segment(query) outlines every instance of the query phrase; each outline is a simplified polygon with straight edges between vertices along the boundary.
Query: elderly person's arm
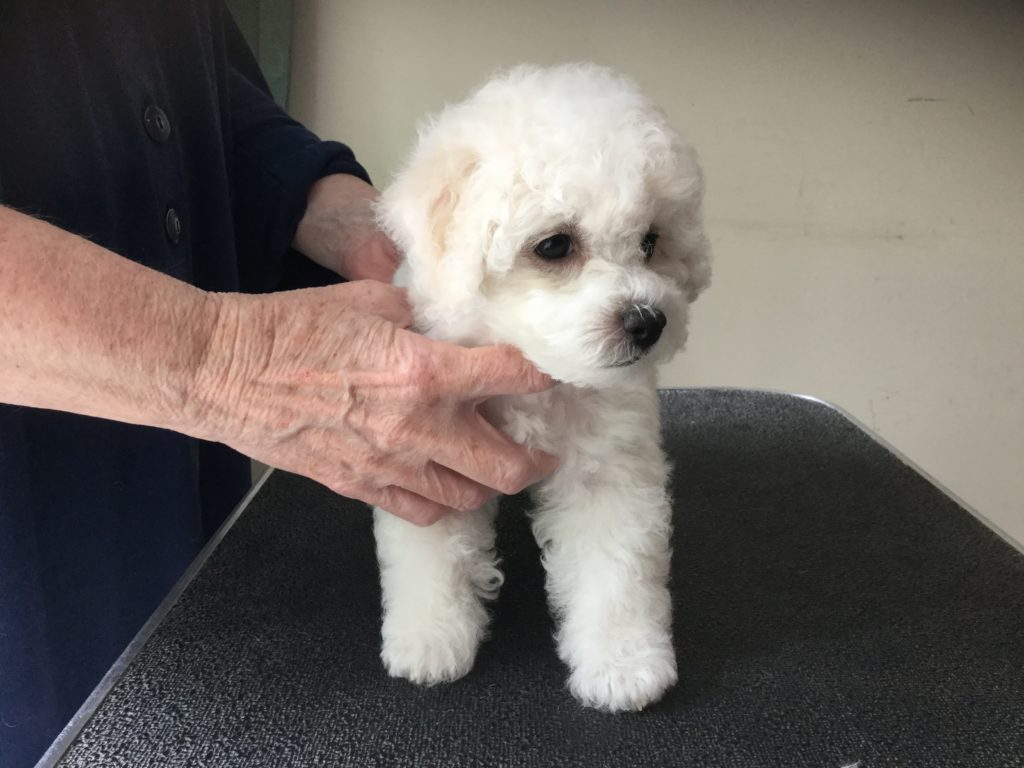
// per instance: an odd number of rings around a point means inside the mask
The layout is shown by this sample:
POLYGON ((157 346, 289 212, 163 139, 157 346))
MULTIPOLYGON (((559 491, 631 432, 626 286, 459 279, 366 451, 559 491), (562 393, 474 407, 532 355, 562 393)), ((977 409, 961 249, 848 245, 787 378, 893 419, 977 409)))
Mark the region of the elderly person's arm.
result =
POLYGON ((554 469, 551 457, 533 456, 491 427, 475 409, 480 399, 491 395, 539 391, 551 384, 515 351, 502 348, 465 349, 428 340, 405 329, 410 313, 400 290, 372 281, 261 296, 207 293, 129 261, 70 233, 0 206, 0 402, 60 410, 168 429, 227 444, 260 461, 311 477, 338 492, 378 505, 417 523, 429 523, 453 509, 473 509, 494 490, 513 493, 554 469))
POLYGON ((394 244, 377 228, 372 207, 379 194, 375 188, 358 177, 350 174, 332 174, 320 179, 312 185, 308 196, 307 205, 295 235, 293 247, 320 265, 350 280, 372 279, 390 283, 398 263, 398 257, 394 244))

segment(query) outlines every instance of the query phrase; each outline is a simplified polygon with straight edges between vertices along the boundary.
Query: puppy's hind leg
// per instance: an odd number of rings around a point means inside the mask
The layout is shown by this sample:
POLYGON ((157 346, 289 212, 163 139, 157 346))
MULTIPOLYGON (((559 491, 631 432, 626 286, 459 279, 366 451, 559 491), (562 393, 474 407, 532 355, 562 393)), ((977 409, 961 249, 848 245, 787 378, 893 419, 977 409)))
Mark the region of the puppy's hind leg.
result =
POLYGON ((496 502, 491 502, 476 512, 450 516, 428 527, 418 527, 379 509, 374 509, 374 526, 382 581, 383 616, 381 657, 389 673, 421 684, 431 684, 452 681, 465 675, 472 667, 479 644, 485 634, 489 616, 482 602, 495 597, 503 579, 494 550, 496 502))

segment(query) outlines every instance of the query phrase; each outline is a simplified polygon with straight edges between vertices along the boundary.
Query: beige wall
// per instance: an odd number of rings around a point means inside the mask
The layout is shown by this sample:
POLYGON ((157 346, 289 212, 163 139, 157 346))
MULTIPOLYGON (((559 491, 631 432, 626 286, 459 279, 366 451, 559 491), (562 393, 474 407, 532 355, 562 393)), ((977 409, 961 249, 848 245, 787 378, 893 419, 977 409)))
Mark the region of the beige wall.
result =
POLYGON ((520 61, 598 60, 630 74, 665 107, 703 155, 708 179, 707 224, 715 249, 714 287, 696 305, 690 350, 663 371, 664 385, 732 385, 806 392, 835 402, 872 427, 1019 541, 1024 541, 1024 44, 1024 12, 1019 4, 912 2, 596 2, 581 0, 398 3, 385 0, 297 2, 291 110, 322 134, 351 142, 379 184, 385 184, 413 140, 415 119, 464 93, 494 70, 520 61))

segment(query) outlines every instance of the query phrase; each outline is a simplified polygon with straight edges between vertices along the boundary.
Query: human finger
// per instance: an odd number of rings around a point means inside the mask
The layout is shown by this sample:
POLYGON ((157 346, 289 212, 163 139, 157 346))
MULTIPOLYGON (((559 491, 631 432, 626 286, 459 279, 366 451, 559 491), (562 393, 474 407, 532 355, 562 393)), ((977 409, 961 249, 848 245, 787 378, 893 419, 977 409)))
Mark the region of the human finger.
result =
POLYGON ((431 451, 435 462, 488 488, 507 494, 514 494, 550 475, 559 466, 557 457, 541 452, 533 452, 513 441, 493 426, 474 408, 467 403, 470 412, 444 440, 435 441, 431 451))
POLYGON ((500 395, 529 394, 551 389, 556 383, 551 377, 541 372, 514 347, 502 345, 463 349, 447 370, 449 387, 455 392, 466 392, 477 398, 485 398, 500 395))
POLYGON ((497 494, 493 490, 447 468, 434 462, 416 469, 408 468, 392 479, 392 484, 447 507, 462 512, 469 512, 478 509, 497 494))
POLYGON ((457 511, 400 487, 396 486, 386 486, 378 489, 363 489, 355 493, 356 497, 369 504, 379 507, 387 512, 419 526, 428 526, 457 511))
POLYGON ((378 230, 370 233, 366 240, 360 245, 347 250, 341 257, 340 273, 351 280, 371 279, 387 283, 391 283, 400 260, 397 248, 387 236, 378 230))
POLYGON ((433 461, 415 465, 387 456, 375 459, 372 473, 381 486, 392 486, 401 488, 448 508, 463 512, 477 510, 496 495, 495 491, 447 468, 433 461))

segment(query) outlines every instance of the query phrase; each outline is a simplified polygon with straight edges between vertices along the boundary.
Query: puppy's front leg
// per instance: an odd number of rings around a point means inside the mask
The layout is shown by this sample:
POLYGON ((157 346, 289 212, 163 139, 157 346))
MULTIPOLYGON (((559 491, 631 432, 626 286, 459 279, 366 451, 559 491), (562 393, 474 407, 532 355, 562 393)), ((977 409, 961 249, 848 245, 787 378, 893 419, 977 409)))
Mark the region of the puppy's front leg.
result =
POLYGON ((391 675, 427 685, 459 679, 470 670, 488 622, 488 614, 481 601, 495 597, 503 579, 494 550, 496 501, 475 512, 450 516, 428 527, 418 527, 379 509, 374 509, 374 527, 381 573, 383 605, 382 647, 381 658, 391 675))
MULTIPOLYGON (((678 678, 671 636, 671 601, 667 586, 670 561, 671 509, 664 490, 664 460, 657 450, 661 471, 649 466, 622 469, 617 482, 601 473, 569 479, 556 475, 540 490, 541 506, 534 519, 534 531, 543 552, 550 603, 560 621, 557 637, 559 655, 570 667, 569 689, 583 704, 608 711, 637 710, 658 699, 678 678), (644 478, 645 482, 631 486, 624 478, 644 478)), ((574 472, 574 465, 564 466, 562 471, 574 472)))

